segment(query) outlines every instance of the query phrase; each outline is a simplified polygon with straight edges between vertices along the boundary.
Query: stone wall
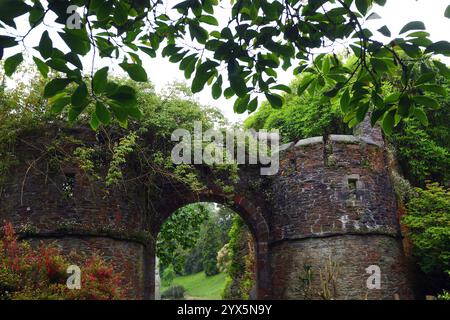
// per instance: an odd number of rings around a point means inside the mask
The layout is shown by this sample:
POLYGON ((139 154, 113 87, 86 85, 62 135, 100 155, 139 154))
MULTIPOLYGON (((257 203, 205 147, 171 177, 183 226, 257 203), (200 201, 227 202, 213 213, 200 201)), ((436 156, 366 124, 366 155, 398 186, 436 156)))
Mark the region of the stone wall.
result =
MULTIPOLYGON (((155 298, 155 240, 163 222, 178 208, 195 201, 213 201, 228 205, 243 217, 255 239, 257 279, 256 298, 317 299, 323 298, 344 299, 392 299, 396 296, 405 299, 412 298, 403 250, 397 214, 396 201, 390 180, 381 131, 361 126, 359 136, 333 135, 306 139, 282 146, 280 153, 280 171, 273 177, 261 177, 257 166, 241 166, 240 179, 233 195, 225 195, 214 183, 216 177, 203 166, 198 166, 198 173, 208 187, 206 192, 195 194, 182 185, 161 181, 160 193, 150 193, 137 178, 143 174, 131 162, 126 169, 127 183, 122 189, 106 188, 103 184, 89 180, 77 166, 67 164, 58 170, 50 170, 43 154, 45 147, 62 130, 53 128, 24 138, 17 146, 15 151, 21 162, 11 170, 11 176, 0 197, 0 220, 9 220, 22 232, 22 236, 33 241, 55 241, 66 252, 73 250, 90 252, 96 250, 115 263, 115 268, 125 274, 130 298, 155 298), (367 290, 366 282, 369 275, 364 270, 370 265, 380 266, 382 283, 380 290, 367 290), (73 195, 67 199, 63 190, 69 178, 72 182, 73 195), (305 289, 305 269, 309 272, 305 289), (325 274, 332 278, 324 284, 325 274)), ((92 144, 99 143, 91 130, 84 128, 68 129, 67 134, 92 144)), ((76 145, 70 143, 62 148, 68 153, 72 153, 76 145)))

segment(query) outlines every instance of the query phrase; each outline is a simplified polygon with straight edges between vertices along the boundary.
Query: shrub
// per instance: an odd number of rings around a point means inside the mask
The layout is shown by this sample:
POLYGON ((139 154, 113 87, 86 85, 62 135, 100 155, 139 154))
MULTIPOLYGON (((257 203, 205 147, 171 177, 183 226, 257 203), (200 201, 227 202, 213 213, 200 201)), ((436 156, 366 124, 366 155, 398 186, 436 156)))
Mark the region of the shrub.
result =
POLYGON ((56 246, 40 244, 35 250, 28 242, 19 242, 13 227, 9 222, 3 226, 3 235, 0 239, 0 299, 43 299, 100 300, 121 299, 125 291, 118 288, 122 280, 120 276, 113 273, 112 267, 98 255, 93 255, 89 257, 72 255, 70 263, 67 260, 56 246), (69 275, 65 272, 70 264, 76 264, 82 269, 81 280, 81 289, 71 290, 67 288, 66 282, 69 275))
POLYGON ((170 287, 161 294, 161 297, 164 299, 183 299, 185 291, 186 291, 184 287, 180 285, 175 285, 170 287))
POLYGON ((426 273, 435 271, 442 272, 450 272, 450 189, 445 189, 436 183, 426 185, 426 189, 416 188, 417 196, 411 199, 407 205, 407 214, 404 218, 404 221, 410 230, 411 238, 413 242, 420 267, 426 273))
POLYGON ((176 276, 173 265, 170 265, 164 269, 162 275, 162 279, 163 285, 168 286, 170 286, 176 276))

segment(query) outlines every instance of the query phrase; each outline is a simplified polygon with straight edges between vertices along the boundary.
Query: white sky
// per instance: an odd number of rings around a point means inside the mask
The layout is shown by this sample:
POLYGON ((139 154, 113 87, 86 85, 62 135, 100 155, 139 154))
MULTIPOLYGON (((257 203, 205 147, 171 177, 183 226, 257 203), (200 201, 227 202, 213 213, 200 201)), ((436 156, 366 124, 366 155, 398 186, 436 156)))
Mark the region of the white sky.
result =
MULTIPOLYGON (((385 24, 391 31, 393 37, 396 37, 401 28, 410 21, 419 20, 424 22, 428 31, 431 35, 430 38, 434 41, 445 40, 450 41, 450 19, 444 18, 444 12, 447 6, 450 5, 450 0, 388 0, 384 7, 374 6, 371 11, 378 13, 382 18, 382 20, 373 20, 366 23, 370 30, 375 30, 385 24)), ((162 89, 169 83, 175 81, 185 81, 183 73, 178 68, 178 64, 173 64, 164 58, 159 57, 151 59, 145 55, 143 63, 150 79, 154 84, 158 92, 162 89)), ((203 104, 208 104, 218 107, 228 119, 234 122, 245 119, 247 115, 238 115, 233 112, 233 105, 234 99, 227 100, 223 97, 218 100, 212 99, 210 87, 206 87, 203 91, 196 95, 199 101, 203 104)), ((280 69, 278 72, 279 76, 279 83, 289 84, 293 78, 292 73, 294 67, 286 72, 280 69)), ((28 38, 26 43, 28 47, 36 46, 39 41, 43 28, 32 31, 35 33, 28 38)), ((116 65, 111 65, 111 60, 105 60, 98 64, 98 68, 104 65, 110 65, 110 72, 123 73, 122 69, 118 66, 119 60, 116 65)), ((226 10, 222 10, 215 14, 220 24, 228 22, 226 10)), ((15 20, 20 28, 24 27, 22 34, 27 30, 29 24, 15 20)), ((56 46, 60 46, 62 42, 58 36, 52 37, 54 42, 57 42, 56 46)), ((5 58, 17 52, 5 49, 5 58)), ((83 62, 89 67, 91 58, 87 56, 83 62)), ((229 7, 228 1, 221 1, 226 4, 224 6, 229 7)), ((387 40, 381 36, 380 39, 387 40)), ((175 0, 168 0, 173 3, 175 0)))

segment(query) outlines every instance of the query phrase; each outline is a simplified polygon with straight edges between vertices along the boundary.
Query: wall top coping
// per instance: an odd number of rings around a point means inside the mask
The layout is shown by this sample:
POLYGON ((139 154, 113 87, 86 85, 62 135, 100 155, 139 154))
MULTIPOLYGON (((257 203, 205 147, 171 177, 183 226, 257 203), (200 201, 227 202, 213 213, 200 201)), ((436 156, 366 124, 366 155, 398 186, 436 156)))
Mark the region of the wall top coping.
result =
POLYGON ((317 137, 313 137, 299 140, 295 145, 295 147, 299 147, 304 146, 316 144, 323 144, 324 142, 323 136, 319 136, 317 137))
MULTIPOLYGON (((377 142, 371 139, 371 138, 355 136, 356 135, 349 135, 331 134, 328 138, 329 141, 355 144, 364 143, 377 146, 379 147, 383 147, 383 143, 377 142)), ((299 140, 294 145, 294 142, 290 142, 282 145, 278 148, 277 152, 285 151, 293 147, 293 146, 298 147, 302 147, 310 145, 320 144, 324 144, 324 136, 318 136, 299 140)))

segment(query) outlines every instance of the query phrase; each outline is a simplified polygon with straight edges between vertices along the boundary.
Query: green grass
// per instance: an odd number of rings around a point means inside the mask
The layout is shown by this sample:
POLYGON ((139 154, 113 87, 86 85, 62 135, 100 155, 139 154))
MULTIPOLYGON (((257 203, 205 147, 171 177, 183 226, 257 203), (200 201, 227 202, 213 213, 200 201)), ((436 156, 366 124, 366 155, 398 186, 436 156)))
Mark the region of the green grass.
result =
MULTIPOLYGON (((186 290, 185 295, 187 299, 204 300, 217 300, 221 299, 221 295, 226 283, 226 279, 227 275, 225 273, 221 273, 216 275, 207 277, 204 272, 198 272, 200 273, 185 276, 181 276, 174 279, 173 285, 179 285, 183 286, 186 290)), ((161 292, 163 292, 168 288, 163 286, 161 288, 161 292)))

